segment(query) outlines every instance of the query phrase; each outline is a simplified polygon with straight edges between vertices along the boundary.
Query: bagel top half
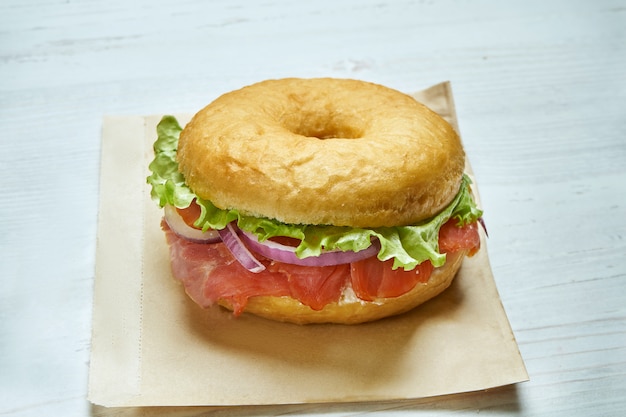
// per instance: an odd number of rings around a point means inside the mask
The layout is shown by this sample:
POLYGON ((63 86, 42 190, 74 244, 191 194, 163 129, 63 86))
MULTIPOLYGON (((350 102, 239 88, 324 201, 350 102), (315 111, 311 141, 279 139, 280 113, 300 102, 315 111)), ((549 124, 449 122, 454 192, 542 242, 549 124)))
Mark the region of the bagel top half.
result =
POLYGON ((177 156, 180 171, 195 194, 222 209, 236 209, 242 214, 276 219, 284 223, 303 224, 322 224, 357 227, 377 227, 415 224, 433 216, 446 207, 458 192, 464 168, 465 155, 458 135, 449 124, 438 115, 411 97, 393 89, 362 81, 343 79, 301 79, 291 78, 260 82, 223 95, 196 114, 180 135, 177 156))

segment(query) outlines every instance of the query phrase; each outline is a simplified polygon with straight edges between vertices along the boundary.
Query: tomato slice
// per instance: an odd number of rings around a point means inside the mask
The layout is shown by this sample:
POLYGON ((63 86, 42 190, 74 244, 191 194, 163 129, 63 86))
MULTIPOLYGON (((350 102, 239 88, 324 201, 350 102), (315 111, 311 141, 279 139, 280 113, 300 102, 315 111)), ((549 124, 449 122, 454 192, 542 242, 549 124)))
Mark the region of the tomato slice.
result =
POLYGON ((441 253, 448 253, 457 251, 463 249, 469 249, 468 257, 473 255, 480 249, 480 238, 478 230, 478 222, 474 222, 463 227, 458 227, 455 219, 451 219, 442 226, 439 233, 439 249, 441 253))
POLYGON ((194 222, 200 217, 201 213, 201 209, 199 205, 195 203, 195 199, 187 208, 176 208, 178 213, 186 224, 192 228, 201 229, 201 228, 194 226, 194 222))

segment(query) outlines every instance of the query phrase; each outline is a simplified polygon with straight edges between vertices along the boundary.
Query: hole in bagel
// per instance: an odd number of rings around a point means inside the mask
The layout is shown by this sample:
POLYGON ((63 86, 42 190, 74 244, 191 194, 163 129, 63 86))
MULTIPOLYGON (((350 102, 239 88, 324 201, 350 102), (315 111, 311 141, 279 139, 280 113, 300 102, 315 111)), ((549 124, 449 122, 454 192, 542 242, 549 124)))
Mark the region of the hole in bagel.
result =
POLYGON ((307 137, 314 138, 323 140, 332 139, 336 139, 340 138, 347 139, 356 139, 362 137, 362 132, 359 131, 350 126, 324 126, 319 129, 303 129, 303 131, 297 132, 299 131, 293 132, 307 137))
POLYGON ((319 113, 301 113, 288 116, 283 116, 282 122, 284 127, 295 134, 303 136, 322 140, 333 139, 355 139, 362 138, 364 134, 364 124, 362 119, 350 115, 346 115, 321 112, 319 113))

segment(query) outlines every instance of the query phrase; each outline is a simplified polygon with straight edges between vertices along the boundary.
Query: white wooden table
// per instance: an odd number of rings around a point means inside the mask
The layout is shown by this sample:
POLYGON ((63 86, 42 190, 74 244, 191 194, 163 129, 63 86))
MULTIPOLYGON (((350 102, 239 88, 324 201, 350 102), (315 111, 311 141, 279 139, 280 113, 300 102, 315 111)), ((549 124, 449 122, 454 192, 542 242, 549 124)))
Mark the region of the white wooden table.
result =
POLYGON ((105 1, 3 0, 0 4, 0 315, 0 416, 171 415, 361 415, 365 414, 424 415, 471 414, 553 416, 626 415, 626 1, 564 1, 323 1, 105 1), (265 78, 327 76, 360 78, 410 92, 444 80, 452 80, 463 138, 479 183, 490 234, 489 251, 499 291, 532 381, 487 392, 415 401, 326 405, 297 405, 231 408, 131 409, 111 410, 90 405, 86 398, 94 269, 101 123, 103 114, 155 114, 195 111, 219 94, 265 78))

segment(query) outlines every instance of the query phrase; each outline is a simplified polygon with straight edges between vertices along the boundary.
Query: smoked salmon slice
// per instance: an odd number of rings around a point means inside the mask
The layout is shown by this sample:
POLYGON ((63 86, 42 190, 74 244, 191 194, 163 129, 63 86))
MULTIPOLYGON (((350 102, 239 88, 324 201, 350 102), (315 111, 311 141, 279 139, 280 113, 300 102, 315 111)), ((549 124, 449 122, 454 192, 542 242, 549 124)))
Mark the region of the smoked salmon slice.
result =
MULTIPOLYGON (((170 230, 166 223, 162 222, 170 252, 172 273, 177 280, 181 281, 189 297, 200 306, 207 307, 222 299, 229 301, 236 316, 244 311, 249 298, 256 296, 289 296, 316 310, 321 310, 326 304, 338 301, 345 287, 350 284, 358 298, 369 302, 379 297, 397 297, 411 290, 419 283, 427 282, 434 268, 429 261, 423 262, 410 272, 400 268, 392 270, 393 260, 382 262, 374 257, 350 264, 318 267, 302 266, 271 261, 259 256, 266 269, 259 273, 252 273, 241 266, 232 256, 223 243, 194 243, 179 237, 170 230)), ((477 222, 458 228, 454 220, 449 220, 440 230, 439 245, 441 253, 448 253, 467 248, 472 255, 480 246, 477 222)))

